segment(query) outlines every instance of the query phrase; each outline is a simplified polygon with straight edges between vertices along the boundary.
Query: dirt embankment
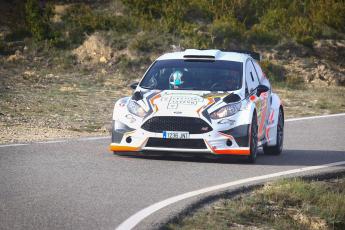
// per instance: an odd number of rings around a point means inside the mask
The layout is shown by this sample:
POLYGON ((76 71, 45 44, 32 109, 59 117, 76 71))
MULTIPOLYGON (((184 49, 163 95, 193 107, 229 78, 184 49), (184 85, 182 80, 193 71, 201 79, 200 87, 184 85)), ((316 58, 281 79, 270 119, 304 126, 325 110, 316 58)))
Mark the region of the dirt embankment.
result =
POLYGON ((317 40, 312 48, 305 47, 292 42, 283 44, 269 49, 260 49, 264 59, 281 66, 284 68, 286 77, 291 77, 302 78, 304 82, 310 85, 318 86, 322 87, 327 86, 345 86, 345 40, 317 40))

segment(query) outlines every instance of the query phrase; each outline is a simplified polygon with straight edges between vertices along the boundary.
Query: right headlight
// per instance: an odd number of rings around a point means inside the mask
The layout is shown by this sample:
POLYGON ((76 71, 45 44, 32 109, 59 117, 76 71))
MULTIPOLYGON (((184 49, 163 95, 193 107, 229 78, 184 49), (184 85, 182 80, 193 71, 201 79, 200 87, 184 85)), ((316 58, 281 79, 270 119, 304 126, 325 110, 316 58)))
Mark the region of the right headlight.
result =
POLYGON ((210 117, 213 119, 219 119, 231 116, 235 114, 239 111, 241 107, 241 103, 239 102, 240 103, 235 103, 229 104, 218 109, 210 114, 210 117))
POLYGON ((136 101, 132 100, 128 103, 127 107, 129 112, 133 114, 142 118, 146 116, 147 114, 147 113, 136 101))

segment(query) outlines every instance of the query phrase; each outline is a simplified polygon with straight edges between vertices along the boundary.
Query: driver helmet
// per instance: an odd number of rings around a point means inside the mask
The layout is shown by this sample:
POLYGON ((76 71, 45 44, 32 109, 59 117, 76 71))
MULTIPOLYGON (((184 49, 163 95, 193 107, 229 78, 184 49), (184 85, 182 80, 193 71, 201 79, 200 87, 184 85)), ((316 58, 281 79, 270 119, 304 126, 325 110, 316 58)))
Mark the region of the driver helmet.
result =
POLYGON ((178 71, 175 71, 170 75, 169 80, 169 84, 170 88, 175 89, 177 89, 185 82, 183 81, 182 80, 183 73, 181 71, 177 70, 178 71))

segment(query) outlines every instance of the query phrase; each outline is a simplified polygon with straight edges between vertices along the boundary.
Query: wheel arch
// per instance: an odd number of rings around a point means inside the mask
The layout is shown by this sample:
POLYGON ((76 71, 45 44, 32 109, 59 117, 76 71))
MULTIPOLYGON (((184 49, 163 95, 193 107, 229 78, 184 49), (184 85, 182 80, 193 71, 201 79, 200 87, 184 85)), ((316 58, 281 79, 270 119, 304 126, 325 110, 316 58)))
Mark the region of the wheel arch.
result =
POLYGON ((250 107, 247 111, 246 114, 247 112, 247 116, 246 120, 247 124, 251 124, 254 113, 257 115, 257 113, 256 104, 252 102, 251 101, 250 107))
POLYGON ((277 94, 273 93, 272 94, 271 96, 272 98, 270 110, 268 121, 268 126, 266 130, 266 133, 267 145, 270 146, 276 145, 276 140, 277 128, 279 113, 282 112, 283 118, 283 122, 284 120, 284 109, 281 101, 277 94))

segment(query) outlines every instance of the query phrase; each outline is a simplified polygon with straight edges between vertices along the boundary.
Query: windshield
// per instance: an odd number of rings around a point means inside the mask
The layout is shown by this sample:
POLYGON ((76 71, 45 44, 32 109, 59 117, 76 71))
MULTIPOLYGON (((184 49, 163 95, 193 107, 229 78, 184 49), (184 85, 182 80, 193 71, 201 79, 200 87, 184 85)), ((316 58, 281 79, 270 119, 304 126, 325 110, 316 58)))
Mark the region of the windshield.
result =
POLYGON ((198 61, 176 60, 161 60, 156 62, 155 62, 144 77, 140 84, 140 87, 151 89, 166 90, 170 89, 177 90, 190 90, 213 91, 232 91, 240 89, 242 85, 242 62, 224 61, 198 61))

